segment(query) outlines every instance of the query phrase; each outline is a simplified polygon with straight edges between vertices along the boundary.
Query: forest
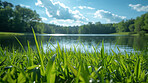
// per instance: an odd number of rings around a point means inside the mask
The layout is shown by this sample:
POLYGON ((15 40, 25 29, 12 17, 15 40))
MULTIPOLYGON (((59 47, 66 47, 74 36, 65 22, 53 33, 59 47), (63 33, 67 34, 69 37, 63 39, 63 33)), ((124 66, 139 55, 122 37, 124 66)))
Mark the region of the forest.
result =
POLYGON ((124 20, 118 23, 115 23, 101 24, 101 22, 97 22, 95 23, 89 22, 88 24, 79 26, 63 26, 51 24, 43 23, 39 15, 35 10, 32 10, 28 8, 22 7, 19 5, 14 6, 13 4, 5 1, 3 2, 0 0, 0 32, 13 32, 26 33, 30 33, 32 32, 32 28, 34 28, 35 32, 38 33, 44 33, 53 34, 57 33, 66 34, 103 34, 116 33, 123 32, 140 33, 148 33, 148 13, 146 13, 135 19, 124 20))

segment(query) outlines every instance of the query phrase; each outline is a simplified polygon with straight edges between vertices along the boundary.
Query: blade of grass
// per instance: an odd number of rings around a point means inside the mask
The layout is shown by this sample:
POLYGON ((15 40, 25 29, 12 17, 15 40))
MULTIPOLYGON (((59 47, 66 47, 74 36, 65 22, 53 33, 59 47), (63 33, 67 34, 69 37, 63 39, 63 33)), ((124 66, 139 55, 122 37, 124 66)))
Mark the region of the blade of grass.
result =
POLYGON ((19 41, 17 37, 14 38, 18 41, 18 42, 22 48, 25 53, 25 50, 23 46, 20 41, 19 41))
POLYGON ((46 73, 47 77, 47 83, 54 83, 55 81, 56 74, 55 71, 55 59, 56 55, 57 54, 53 55, 51 59, 48 61, 46 73))
MULTIPOLYGON (((78 74, 77 70, 72 67, 69 63, 68 61, 67 63, 68 67, 72 70, 75 76, 79 75, 78 74)), ((85 83, 85 80, 80 74, 79 78, 81 81, 85 83)))
POLYGON ((43 61, 43 57, 40 52, 39 46, 37 41, 35 33, 33 27, 32 29, 33 33, 35 42, 36 44, 37 51, 40 58, 41 64, 41 75, 45 76, 44 65, 43 61))

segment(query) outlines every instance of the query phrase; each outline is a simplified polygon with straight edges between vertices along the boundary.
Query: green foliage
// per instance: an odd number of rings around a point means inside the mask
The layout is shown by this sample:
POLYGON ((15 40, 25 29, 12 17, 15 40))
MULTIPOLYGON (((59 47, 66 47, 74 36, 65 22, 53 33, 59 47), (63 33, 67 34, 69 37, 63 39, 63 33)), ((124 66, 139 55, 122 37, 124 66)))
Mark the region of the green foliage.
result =
POLYGON ((35 12, 37 11, 31 11, 33 10, 23 7, 22 7, 18 5, 14 7, 13 4, 10 3, 5 1, 6 2, 0 2, 1 3, 0 8, 0 27, 1 25, 0 31, 15 32, 32 32, 31 26, 32 27, 34 27, 36 31, 37 32, 41 33, 44 31, 42 30, 38 29, 42 27, 39 26, 43 23, 38 22, 40 21, 39 15, 35 12))
POLYGON ((148 12, 146 15, 145 13, 145 17, 144 20, 145 18, 144 22, 144 26, 141 28, 145 31, 148 31, 148 12))
POLYGON ((35 32, 40 33, 46 33, 53 34, 57 33, 66 34, 106 34, 118 32, 134 32, 138 33, 141 31, 146 31, 144 32, 148 33, 148 13, 146 13, 135 19, 124 20, 118 23, 117 23, 111 24, 113 23, 107 24, 102 24, 99 22, 94 23, 90 22, 87 24, 79 26, 67 26, 69 27, 60 26, 52 24, 50 24, 42 23, 39 14, 36 13, 36 11, 34 11, 28 8, 22 7, 20 5, 16 5, 14 8, 13 4, 10 3, 5 1, 5 2, 0 1, 0 27, 1 25, 0 31, 3 32, 32 32, 32 29, 30 28, 34 28, 35 32))
POLYGON ((139 36, 145 36, 146 31, 145 33, 145 31, 141 31, 137 34, 139 34, 139 36))
POLYGON ((131 24, 129 27, 130 32, 134 32, 135 26, 134 28, 134 24, 131 24))
POLYGON ((135 27, 135 32, 137 32, 141 31, 141 27, 143 26, 144 22, 143 21, 143 17, 139 18, 141 17, 137 17, 136 21, 135 19, 135 25, 134 23, 135 27))
POLYGON ((124 21, 120 21, 122 22, 118 23, 118 27, 116 29, 117 32, 125 32, 126 30, 125 31, 126 27, 124 21))

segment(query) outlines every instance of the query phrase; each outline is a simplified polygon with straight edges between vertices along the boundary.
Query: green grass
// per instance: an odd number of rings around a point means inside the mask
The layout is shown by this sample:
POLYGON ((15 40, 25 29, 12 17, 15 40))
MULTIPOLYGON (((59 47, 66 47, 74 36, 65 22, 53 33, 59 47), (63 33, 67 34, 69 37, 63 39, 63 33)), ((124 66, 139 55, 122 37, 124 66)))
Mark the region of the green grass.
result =
MULTIPOLYGON (((104 51, 104 46, 102 41, 102 47, 100 52, 97 51, 93 52, 88 52, 82 53, 81 50, 76 49, 76 47, 72 47, 69 49, 59 47, 61 46, 59 45, 53 50, 49 47, 46 51, 46 53, 43 49, 42 42, 41 43, 41 47, 38 46, 38 42, 35 35, 34 31, 33 31, 36 44, 36 49, 31 49, 28 41, 28 49, 26 50, 14 50, 10 51, 7 49, 2 49, 0 46, 0 82, 5 83, 5 82, 14 83, 33 83, 33 82, 37 83, 41 83, 45 82, 50 83, 80 83, 78 82, 84 83, 95 82, 93 83, 99 82, 104 83, 115 82, 124 82, 126 83, 131 82, 129 83, 137 82, 141 83, 142 81, 144 83, 148 82, 148 71, 147 58, 144 56, 148 56, 146 52, 136 53, 132 53, 132 52, 129 54, 125 53, 125 54, 120 53, 116 54, 112 49, 112 53, 109 54, 104 51), (72 51, 71 49, 73 48, 76 50, 72 51)), ((47 46, 52 46, 52 42, 51 44, 49 40, 50 45, 47 46)), ((94 45, 94 50, 97 49, 94 45)), ((19 45, 23 48, 22 44, 19 45)), ((20 43, 19 40, 17 41, 20 43)))
MULTIPOLYGON (((136 34, 130 34, 130 32, 120 32, 118 33, 110 33, 113 34, 125 35, 138 36, 140 35, 135 33, 136 34)), ((148 33, 146 33, 145 36, 148 36, 148 33)))
MULTIPOLYGON (((31 33, 22 33, 10 32, 0 32, 0 35, 34 35, 31 33)), ((37 33, 35 34, 39 34, 41 33, 37 33)), ((43 32, 43 34, 44 34, 44 33, 43 32)))
POLYGON ((118 33, 110 33, 112 34, 116 34, 123 35, 127 35, 131 32, 120 32, 118 33))
POLYGON ((0 35, 25 35, 25 33, 21 33, 9 32, 0 32, 0 35))
MULTIPOLYGON (((132 36, 139 36, 139 34, 132 34, 132 36)), ((146 33, 145 36, 148 36, 148 33, 146 33)))

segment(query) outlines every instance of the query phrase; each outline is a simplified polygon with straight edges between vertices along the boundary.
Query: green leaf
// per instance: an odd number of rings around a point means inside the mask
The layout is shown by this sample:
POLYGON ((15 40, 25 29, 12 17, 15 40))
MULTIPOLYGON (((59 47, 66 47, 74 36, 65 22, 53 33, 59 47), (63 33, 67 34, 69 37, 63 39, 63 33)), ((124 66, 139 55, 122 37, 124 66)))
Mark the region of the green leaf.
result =
POLYGON ((28 70, 35 69, 33 68, 40 67, 40 65, 39 65, 35 65, 33 66, 27 67, 28 70))
MULTIPOLYGON (((75 76, 79 75, 78 74, 77 70, 72 67, 69 63, 68 61, 67 63, 68 67, 72 70, 75 76)), ((80 74, 79 78, 81 81, 85 83, 85 80, 80 74)))
POLYGON ((19 41, 17 37, 15 37, 18 42, 22 48, 25 53, 25 50, 23 46, 20 41, 19 41))
POLYGON ((78 72, 76 79, 76 82, 74 83, 79 83, 79 79, 81 68, 81 67, 80 65, 78 72))
POLYGON ((43 57, 40 52, 39 46, 37 41, 35 33, 33 27, 32 30, 34 35, 34 39, 36 44, 36 49, 37 47, 38 54, 40 58, 41 64, 41 75, 45 76, 44 66, 43 61, 43 57))
POLYGON ((141 69, 141 64, 140 66, 141 60, 140 61, 139 56, 135 66, 134 72, 136 76, 136 80, 137 79, 140 77, 141 69))
POLYGON ((54 83, 55 81, 56 74, 55 71, 55 64, 54 59, 55 61, 56 54, 52 56, 51 60, 48 61, 46 73, 47 75, 47 83, 54 83))
POLYGON ((17 83, 25 83, 26 81, 26 77, 24 77, 24 76, 21 72, 18 77, 17 83))
POLYGON ((101 53, 101 58, 104 59, 104 41, 102 41, 101 53))

